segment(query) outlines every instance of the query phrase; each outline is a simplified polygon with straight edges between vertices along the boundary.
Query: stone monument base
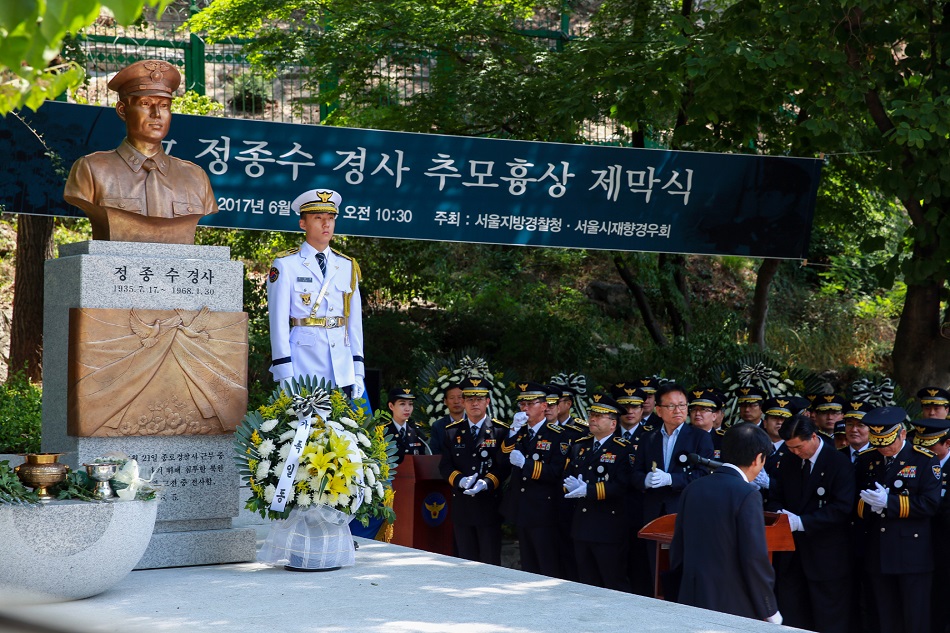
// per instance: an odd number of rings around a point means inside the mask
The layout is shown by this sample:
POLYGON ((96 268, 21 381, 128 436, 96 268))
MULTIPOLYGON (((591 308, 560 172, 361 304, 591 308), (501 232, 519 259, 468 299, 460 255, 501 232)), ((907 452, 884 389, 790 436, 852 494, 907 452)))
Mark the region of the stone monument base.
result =
MULTIPOLYGON (((243 310, 243 264, 230 260, 229 248, 167 244, 92 241, 60 246, 60 257, 45 264, 44 342, 43 451, 66 453, 62 461, 74 469, 108 453, 121 452, 138 462, 141 474, 159 488, 161 497, 153 537, 136 569, 253 561, 256 556, 256 532, 250 528, 233 529, 232 519, 238 515, 240 479, 233 458, 233 434, 177 435, 147 435, 120 437, 78 437, 67 433, 69 322, 69 308, 134 308, 144 310, 198 310, 206 306, 212 311, 239 312, 243 310)), ((168 420, 176 416, 176 394, 170 394, 167 408, 155 415, 168 420)))

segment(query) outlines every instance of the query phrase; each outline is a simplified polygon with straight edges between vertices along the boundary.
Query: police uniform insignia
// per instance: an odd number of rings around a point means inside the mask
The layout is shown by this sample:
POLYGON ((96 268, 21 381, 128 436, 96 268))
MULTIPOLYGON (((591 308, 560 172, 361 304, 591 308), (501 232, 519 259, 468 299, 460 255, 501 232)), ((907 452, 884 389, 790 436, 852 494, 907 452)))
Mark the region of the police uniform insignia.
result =
POLYGON ((898 476, 903 477, 912 478, 916 477, 916 466, 905 466, 898 474, 898 476))
POLYGON ((299 277, 299 275, 296 279, 297 282, 306 283, 312 283, 314 278, 310 277, 299 277))
POLYGON ((720 450, 714 450, 713 454, 713 458, 717 460, 720 459, 721 454, 720 450))
POLYGON ((541 450, 546 451, 550 450, 551 446, 551 442, 546 440, 539 440, 536 445, 536 450, 541 450))
POLYGON ((490 438, 486 438, 483 443, 483 446, 487 448, 492 448, 496 446, 496 441, 494 438, 488 439, 490 438))
POLYGON ((628 455, 629 465, 632 467, 636 466, 635 465, 635 455, 633 454, 629 454, 631 455, 628 455))
POLYGON ((300 293, 301 301, 302 301, 304 305, 310 305, 311 299, 311 293, 300 293))
POLYGON ((931 389, 926 392, 932 397, 937 395, 938 391, 939 390, 933 389, 931 389))
POLYGON ((933 467, 932 465, 932 470, 935 477, 938 481, 941 477, 941 467, 938 465, 934 465, 933 467))
POLYGON ((279 271, 276 267, 272 267, 269 272, 268 278, 270 283, 276 282, 279 276, 279 271))
POLYGON ((605 453, 601 455, 600 462, 603 463, 615 463, 616 455, 612 453, 605 453))
POLYGON ((521 391, 526 391, 527 389, 527 383, 521 383, 523 384, 519 384, 518 386, 521 391))
POLYGON ((568 452, 570 447, 570 443, 568 442, 562 442, 559 444, 560 450, 562 455, 567 455, 568 452))

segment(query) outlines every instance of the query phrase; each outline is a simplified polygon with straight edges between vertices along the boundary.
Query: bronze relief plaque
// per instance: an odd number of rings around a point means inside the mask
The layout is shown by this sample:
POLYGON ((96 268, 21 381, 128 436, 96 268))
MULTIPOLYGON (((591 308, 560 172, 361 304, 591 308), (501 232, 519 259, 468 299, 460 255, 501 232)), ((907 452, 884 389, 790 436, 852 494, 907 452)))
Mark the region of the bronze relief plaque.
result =
POLYGON ((75 308, 70 309, 67 431, 72 436, 159 436, 231 433, 247 411, 247 314, 242 312, 216 312, 204 307, 201 311, 75 308))

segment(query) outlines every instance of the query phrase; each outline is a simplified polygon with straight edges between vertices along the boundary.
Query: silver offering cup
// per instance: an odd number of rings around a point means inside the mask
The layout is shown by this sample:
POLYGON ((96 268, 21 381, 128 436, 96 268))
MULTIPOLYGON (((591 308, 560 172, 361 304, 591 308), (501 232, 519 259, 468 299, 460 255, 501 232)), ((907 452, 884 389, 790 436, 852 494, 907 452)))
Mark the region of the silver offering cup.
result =
POLYGON ((116 475, 118 464, 98 463, 84 464, 87 473, 91 478, 97 482, 93 495, 96 499, 105 500, 114 498, 115 494, 110 484, 110 480, 116 475))

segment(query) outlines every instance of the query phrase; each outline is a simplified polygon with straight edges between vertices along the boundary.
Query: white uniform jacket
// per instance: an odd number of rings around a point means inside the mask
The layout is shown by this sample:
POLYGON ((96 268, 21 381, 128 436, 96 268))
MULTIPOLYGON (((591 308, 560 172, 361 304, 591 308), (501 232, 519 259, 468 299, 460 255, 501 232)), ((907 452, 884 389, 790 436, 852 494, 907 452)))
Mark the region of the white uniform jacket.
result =
POLYGON ((340 388, 355 384, 357 375, 364 378, 363 341, 359 285, 360 271, 356 261, 329 248, 324 252, 327 256, 327 277, 325 281, 316 257, 317 250, 305 241, 301 246, 276 258, 270 271, 267 284, 272 358, 271 372, 275 380, 312 375, 325 378, 340 388), (324 318, 332 323, 335 319, 347 318, 346 325, 341 327, 306 325, 291 326, 291 319, 311 318, 324 318), (321 290, 328 279, 326 291, 320 299, 321 290), (345 301, 349 301, 349 310, 345 310, 345 301))

